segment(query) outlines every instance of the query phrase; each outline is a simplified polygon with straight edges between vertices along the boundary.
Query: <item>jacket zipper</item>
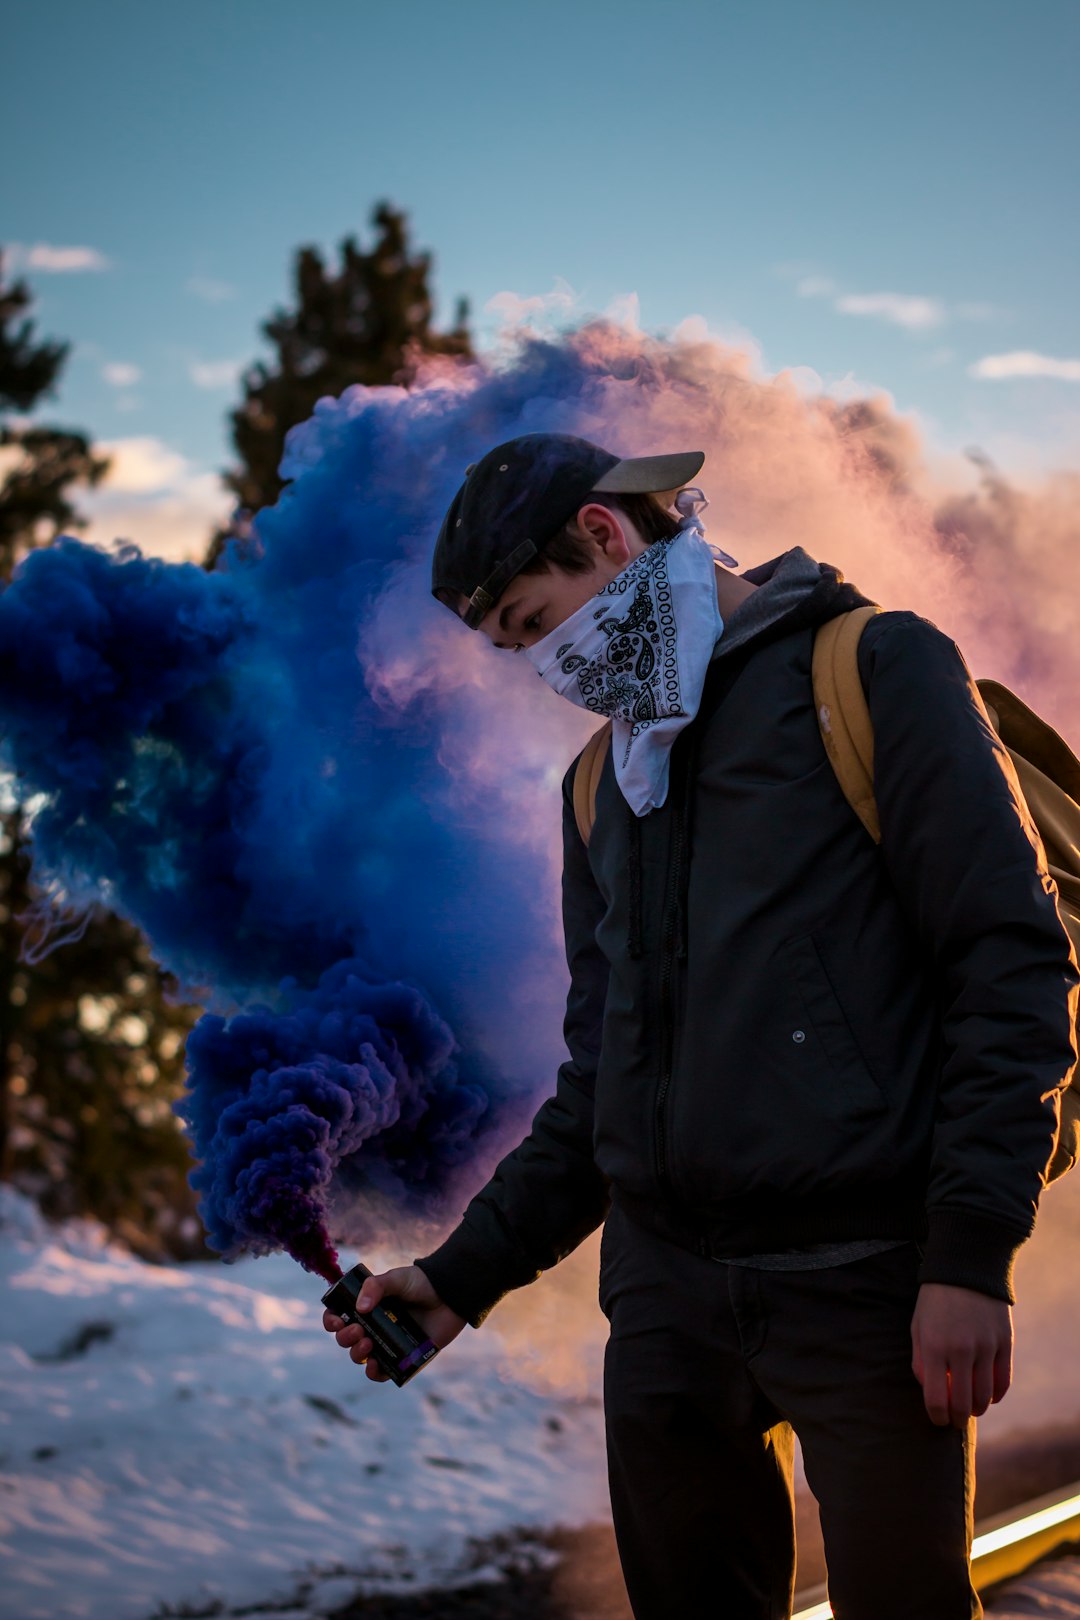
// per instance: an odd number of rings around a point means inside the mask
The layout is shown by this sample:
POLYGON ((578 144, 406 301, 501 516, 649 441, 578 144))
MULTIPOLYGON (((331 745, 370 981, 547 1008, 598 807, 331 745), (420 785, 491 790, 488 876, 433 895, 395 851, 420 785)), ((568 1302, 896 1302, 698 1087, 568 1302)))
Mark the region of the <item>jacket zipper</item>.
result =
MULTIPOLYGON (((682 744, 686 748, 681 773, 681 797, 675 800, 673 771, 670 803, 674 819, 672 855, 661 937, 659 1009, 661 1033, 661 1064, 655 1104, 655 1159, 657 1180, 661 1192, 670 1198, 674 1196, 667 1161, 666 1105, 673 1075, 674 1031, 672 982, 680 918, 682 865, 686 855, 687 809, 695 784, 697 743, 690 747, 688 737, 682 744)), ((738 656, 731 658, 712 695, 711 702, 713 707, 727 695, 746 662, 746 650, 738 656)), ((700 708, 706 707, 704 693, 700 708)))
POLYGON ((675 953, 675 938, 678 916, 679 886, 683 853, 683 819, 681 805, 675 817, 672 861, 661 942, 660 983, 661 1065, 655 1108, 656 1154, 656 1171, 660 1188, 667 1193, 671 1191, 667 1163, 665 1114, 666 1100, 672 1078, 674 1036, 671 986, 675 953))

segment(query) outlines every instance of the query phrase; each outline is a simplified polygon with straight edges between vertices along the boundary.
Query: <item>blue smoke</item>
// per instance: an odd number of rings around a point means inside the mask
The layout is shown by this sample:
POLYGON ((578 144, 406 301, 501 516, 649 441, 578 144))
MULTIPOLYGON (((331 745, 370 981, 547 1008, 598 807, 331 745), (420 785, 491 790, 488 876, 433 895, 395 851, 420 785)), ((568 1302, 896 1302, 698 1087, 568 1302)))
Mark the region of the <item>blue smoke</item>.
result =
POLYGON ((480 644, 428 595, 432 539, 467 466, 500 440, 538 429, 584 433, 622 451, 609 390, 663 383, 660 364, 595 326, 559 340, 525 339, 512 360, 434 372, 414 390, 354 387, 291 433, 282 472, 293 481, 212 573, 144 558, 133 545, 107 553, 67 537, 27 557, 0 598, 0 706, 4 762, 38 804, 33 827, 35 879, 52 903, 109 904, 146 932, 158 960, 210 1008, 188 1041, 189 1094, 182 1107, 200 1165, 194 1174, 211 1243, 227 1256, 284 1246, 305 1264, 327 1271, 330 1232, 348 1232, 351 1199, 440 1218, 553 1080, 563 975, 553 918, 550 831, 559 827, 558 779, 582 735, 580 717, 553 718, 523 664, 480 644), (536 736, 516 716, 536 713, 536 736))

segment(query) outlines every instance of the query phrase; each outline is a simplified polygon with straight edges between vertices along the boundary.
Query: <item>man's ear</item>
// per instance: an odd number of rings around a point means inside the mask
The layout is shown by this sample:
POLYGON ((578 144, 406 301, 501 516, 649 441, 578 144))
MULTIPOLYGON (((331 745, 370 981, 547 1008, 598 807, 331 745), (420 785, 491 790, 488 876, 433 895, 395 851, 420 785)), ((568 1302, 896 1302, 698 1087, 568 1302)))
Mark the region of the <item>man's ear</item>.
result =
POLYGON ((626 535, 617 513, 600 502, 590 502, 578 509, 575 521, 582 538, 597 546, 604 556, 615 563, 621 568, 630 560, 631 554, 626 535))

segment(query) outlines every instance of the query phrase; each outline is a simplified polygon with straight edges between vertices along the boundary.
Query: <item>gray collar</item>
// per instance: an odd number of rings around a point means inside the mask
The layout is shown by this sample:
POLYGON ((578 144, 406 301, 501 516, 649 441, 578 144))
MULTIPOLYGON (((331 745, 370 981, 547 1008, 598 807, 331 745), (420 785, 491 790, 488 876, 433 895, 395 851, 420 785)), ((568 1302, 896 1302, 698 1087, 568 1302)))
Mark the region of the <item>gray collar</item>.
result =
POLYGON ((800 547, 795 547, 766 563, 744 572, 740 577, 757 586, 756 590, 740 604, 725 621, 724 631, 717 644, 714 659, 722 657, 742 646, 789 614, 822 584, 822 566, 800 547))

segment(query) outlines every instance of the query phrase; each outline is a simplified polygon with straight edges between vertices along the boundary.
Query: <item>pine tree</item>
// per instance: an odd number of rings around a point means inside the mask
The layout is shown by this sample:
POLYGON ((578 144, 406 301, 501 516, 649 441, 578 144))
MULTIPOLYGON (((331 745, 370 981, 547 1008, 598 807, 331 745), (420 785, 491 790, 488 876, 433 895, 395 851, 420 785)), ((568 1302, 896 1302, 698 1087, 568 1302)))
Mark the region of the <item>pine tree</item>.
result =
MULTIPOLYGON (((431 255, 411 252, 405 215, 384 202, 376 207, 372 220, 378 234, 371 251, 363 251, 352 236, 340 243, 340 268, 329 270, 316 247, 302 246, 295 258, 295 309, 278 309, 261 329, 276 351, 273 361, 257 361, 243 377, 244 401, 231 415, 233 441, 240 463, 225 476, 243 512, 252 513, 276 500, 283 485, 278 472, 288 429, 310 416, 319 397, 339 395, 350 384, 408 383, 421 355, 471 356, 467 301, 458 300, 453 328, 444 334, 432 331, 431 255)), ((216 535, 205 565, 212 567, 228 534, 216 535)))
MULTIPOLYGON (((0 571, 6 580, 19 558, 29 550, 54 538, 63 529, 81 526, 79 518, 66 496, 72 484, 95 485, 107 471, 108 461, 93 454, 86 437, 71 430, 0 420, 0 466, 6 470, 0 489, 0 571)), ((70 347, 66 344, 36 341, 28 313, 32 295, 24 282, 5 283, 0 252, 0 414, 31 411, 40 398, 53 392, 70 347)))
MULTIPOLYGON (((138 929, 102 909, 91 917, 80 937, 37 960, 28 917, 34 902, 25 811, 18 797, 18 782, 0 782, 0 1176, 35 1196, 50 1215, 95 1214, 145 1252, 196 1252, 202 1248, 192 1194, 186 1183, 188 1152, 169 1105, 182 1085, 182 1046, 197 1011, 168 1000, 175 987, 156 967, 138 929)), ((30 315, 31 295, 23 282, 5 284, 0 260, 0 576, 6 581, 25 554, 81 523, 69 497, 75 487, 97 484, 108 466, 82 433, 12 419, 12 412, 29 413, 56 388, 69 346, 37 339, 30 315)))

